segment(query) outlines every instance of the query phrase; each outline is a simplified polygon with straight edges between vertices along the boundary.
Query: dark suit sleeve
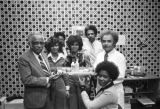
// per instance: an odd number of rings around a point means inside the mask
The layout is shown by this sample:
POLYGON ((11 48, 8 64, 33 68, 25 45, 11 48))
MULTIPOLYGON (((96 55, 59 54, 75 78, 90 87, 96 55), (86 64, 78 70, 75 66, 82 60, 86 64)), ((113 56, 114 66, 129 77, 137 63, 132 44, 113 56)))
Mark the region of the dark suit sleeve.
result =
POLYGON ((69 86, 69 75, 67 74, 63 74, 62 77, 64 81, 65 85, 65 86, 69 86))
POLYGON ((22 81, 25 86, 47 86, 47 81, 46 77, 41 75, 42 74, 38 74, 41 73, 37 71, 40 71, 36 69, 32 66, 31 65, 28 61, 21 57, 20 59, 19 57, 18 65, 19 71, 21 78, 22 81))

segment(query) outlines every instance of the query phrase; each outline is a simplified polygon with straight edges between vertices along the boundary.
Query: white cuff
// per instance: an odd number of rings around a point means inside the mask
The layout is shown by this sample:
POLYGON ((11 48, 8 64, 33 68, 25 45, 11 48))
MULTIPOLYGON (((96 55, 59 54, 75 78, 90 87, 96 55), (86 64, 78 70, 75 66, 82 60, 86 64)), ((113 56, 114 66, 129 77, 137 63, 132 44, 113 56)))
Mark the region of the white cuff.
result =
POLYGON ((70 86, 66 86, 66 90, 70 90, 70 86))
POLYGON ((46 80, 48 84, 49 82, 49 77, 46 77, 46 80))

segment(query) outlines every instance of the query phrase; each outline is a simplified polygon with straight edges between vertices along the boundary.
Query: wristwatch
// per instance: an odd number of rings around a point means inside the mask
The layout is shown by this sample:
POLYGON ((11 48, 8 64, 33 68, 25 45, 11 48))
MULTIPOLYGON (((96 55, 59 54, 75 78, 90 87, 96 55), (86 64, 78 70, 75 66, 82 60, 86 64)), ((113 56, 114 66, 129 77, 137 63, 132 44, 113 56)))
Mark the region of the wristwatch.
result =
POLYGON ((86 86, 85 85, 81 85, 80 88, 81 92, 84 91, 86 91, 86 86))

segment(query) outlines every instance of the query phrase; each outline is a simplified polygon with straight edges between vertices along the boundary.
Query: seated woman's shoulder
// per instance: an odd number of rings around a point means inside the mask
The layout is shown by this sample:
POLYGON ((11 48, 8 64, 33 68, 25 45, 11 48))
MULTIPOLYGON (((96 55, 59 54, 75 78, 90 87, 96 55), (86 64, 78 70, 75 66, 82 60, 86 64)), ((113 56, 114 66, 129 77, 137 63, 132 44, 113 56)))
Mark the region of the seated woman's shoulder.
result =
POLYGON ((63 58, 66 58, 65 54, 61 53, 59 53, 59 56, 63 58))

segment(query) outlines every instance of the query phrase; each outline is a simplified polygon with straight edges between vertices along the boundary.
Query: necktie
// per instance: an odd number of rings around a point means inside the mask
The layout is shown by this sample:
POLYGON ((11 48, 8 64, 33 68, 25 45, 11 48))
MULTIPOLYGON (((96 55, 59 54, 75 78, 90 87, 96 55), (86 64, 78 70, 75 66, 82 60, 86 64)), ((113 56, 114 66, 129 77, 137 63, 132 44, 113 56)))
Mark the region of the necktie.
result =
POLYGON ((40 61, 40 64, 43 70, 43 71, 48 72, 48 70, 44 62, 43 61, 42 57, 39 55, 38 57, 40 61))
POLYGON ((104 61, 107 61, 108 60, 108 56, 107 52, 104 56, 104 61))

